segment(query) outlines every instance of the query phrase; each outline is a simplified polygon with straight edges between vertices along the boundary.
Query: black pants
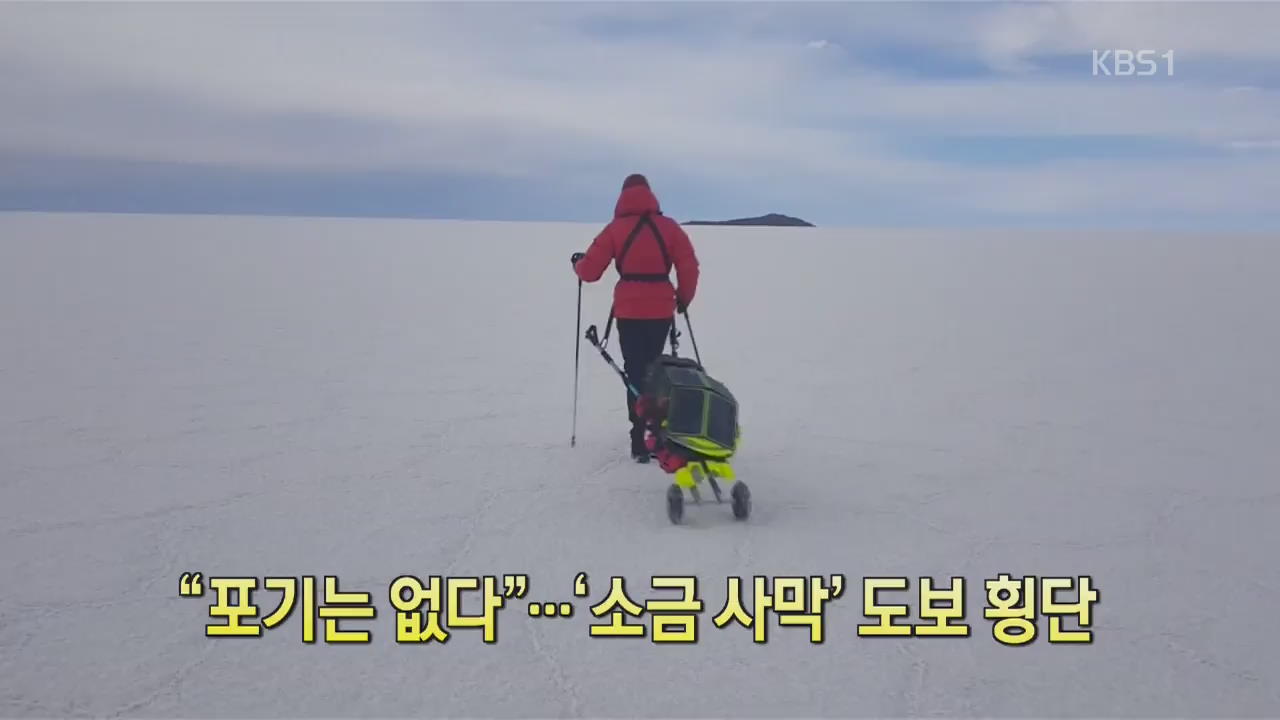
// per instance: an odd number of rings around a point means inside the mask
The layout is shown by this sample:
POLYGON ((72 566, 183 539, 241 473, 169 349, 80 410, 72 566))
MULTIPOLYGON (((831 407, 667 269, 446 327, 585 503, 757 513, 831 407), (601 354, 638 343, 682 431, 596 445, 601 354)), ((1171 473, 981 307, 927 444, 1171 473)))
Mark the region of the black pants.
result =
MULTIPOLYGON (((669 318, 655 320, 651 319, 629 319, 620 318, 616 320, 625 373, 636 389, 643 393, 645 376, 650 365, 664 350, 673 320, 669 318)), ((641 422, 635 411, 636 397, 628 389, 627 394, 628 416, 634 432, 640 427, 641 422)))

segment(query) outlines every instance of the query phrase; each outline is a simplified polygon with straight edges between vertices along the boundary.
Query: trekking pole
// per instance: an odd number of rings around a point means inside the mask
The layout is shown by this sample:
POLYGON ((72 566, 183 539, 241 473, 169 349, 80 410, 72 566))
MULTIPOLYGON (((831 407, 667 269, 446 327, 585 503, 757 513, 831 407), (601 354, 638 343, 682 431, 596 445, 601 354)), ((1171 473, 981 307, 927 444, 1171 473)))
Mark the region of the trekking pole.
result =
POLYGON ((687 307, 681 311, 686 320, 686 324, 689 330, 691 342, 693 346, 697 363, 701 368, 702 364, 695 337, 687 309, 687 307))
POLYGON ((573 447, 577 446, 577 368, 582 349, 582 282, 580 278, 577 282, 577 326, 573 331, 573 433, 568 440, 568 446, 573 447))
POLYGON ((602 345, 598 337, 596 326, 592 324, 585 333, 586 339, 594 345, 604 359, 621 379, 628 390, 638 398, 640 394, 631 381, 623 369, 619 367, 602 345))

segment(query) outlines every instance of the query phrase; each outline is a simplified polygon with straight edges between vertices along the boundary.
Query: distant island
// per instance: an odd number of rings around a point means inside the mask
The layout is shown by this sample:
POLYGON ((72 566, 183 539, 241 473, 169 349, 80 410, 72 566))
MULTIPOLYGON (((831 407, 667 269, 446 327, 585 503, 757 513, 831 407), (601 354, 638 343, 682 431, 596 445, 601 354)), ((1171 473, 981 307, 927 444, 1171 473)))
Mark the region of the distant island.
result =
POLYGON ((775 213, 771 213, 760 217, 744 218, 721 221, 688 221, 682 224, 688 226, 757 226, 790 227, 817 227, 811 223, 798 218, 775 213))

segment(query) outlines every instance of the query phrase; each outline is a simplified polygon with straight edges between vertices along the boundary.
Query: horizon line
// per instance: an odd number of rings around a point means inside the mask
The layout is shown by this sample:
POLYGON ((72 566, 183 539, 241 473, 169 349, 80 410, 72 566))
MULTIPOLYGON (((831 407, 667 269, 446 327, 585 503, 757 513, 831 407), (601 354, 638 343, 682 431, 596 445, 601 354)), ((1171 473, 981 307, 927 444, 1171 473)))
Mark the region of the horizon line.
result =
MULTIPOLYGON (((83 210, 0 208, 0 215, 32 215, 181 217, 304 220, 348 220, 440 222, 486 224, 578 225, 603 229, 613 218, 596 221, 531 219, 509 219, 383 214, 297 214, 284 212, 246 211, 239 212, 193 211, 170 212, 151 210, 83 210)), ((699 228, 727 228, 733 230, 756 229, 810 231, 833 230, 868 231, 939 231, 1007 233, 1011 232, 1042 233, 1083 232, 1108 234, 1135 233, 1174 235, 1197 235, 1214 234, 1244 236, 1280 236, 1280 228, 1229 229, 1225 228, 1195 228, 1177 229, 1161 227, 1091 226, 1082 225, 1062 226, 1010 224, 1006 225, 935 224, 861 225, 768 226, 694 225, 699 228)))

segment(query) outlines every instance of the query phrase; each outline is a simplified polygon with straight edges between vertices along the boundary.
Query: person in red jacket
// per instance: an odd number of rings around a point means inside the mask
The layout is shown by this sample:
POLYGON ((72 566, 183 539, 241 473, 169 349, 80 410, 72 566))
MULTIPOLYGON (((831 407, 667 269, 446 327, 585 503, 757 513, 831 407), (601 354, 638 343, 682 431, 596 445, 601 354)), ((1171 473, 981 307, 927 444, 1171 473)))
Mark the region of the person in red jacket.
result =
MULTIPOLYGON (((694 300, 699 274, 699 263, 690 238, 677 222, 663 215, 658 201, 644 175, 632 174, 625 179, 614 212, 614 218, 593 241, 585 253, 574 253, 571 259, 575 272, 583 282, 596 282, 613 261, 620 277, 614 289, 613 315, 617 323, 625 373, 642 394, 644 377, 650 363, 662 353, 677 310, 683 311, 694 300), (673 285, 669 275, 675 269, 677 284, 673 285)), ((628 390, 627 399, 632 457, 640 462, 648 462, 650 455, 644 443, 644 425, 635 410, 636 397, 628 390)))

